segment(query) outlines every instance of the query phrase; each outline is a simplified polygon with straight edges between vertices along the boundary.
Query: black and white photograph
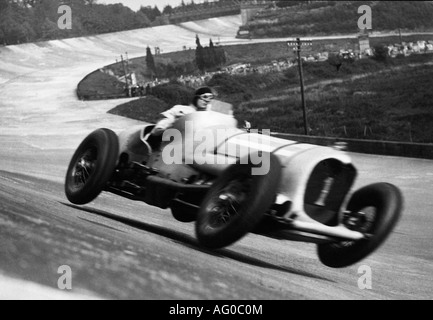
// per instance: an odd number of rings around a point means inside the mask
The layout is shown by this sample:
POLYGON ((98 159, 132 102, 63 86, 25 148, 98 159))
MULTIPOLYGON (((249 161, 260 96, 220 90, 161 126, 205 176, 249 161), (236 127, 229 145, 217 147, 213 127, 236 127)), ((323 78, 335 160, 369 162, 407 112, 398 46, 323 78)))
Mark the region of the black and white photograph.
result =
POLYGON ((211 319, 216 316, 269 317, 289 301, 311 300, 433 300, 433 24, 433 1, 321 1, 239 0, 0 0, 0 300, 139 300, 165 303, 147 305, 155 316, 173 318, 185 317, 211 319))

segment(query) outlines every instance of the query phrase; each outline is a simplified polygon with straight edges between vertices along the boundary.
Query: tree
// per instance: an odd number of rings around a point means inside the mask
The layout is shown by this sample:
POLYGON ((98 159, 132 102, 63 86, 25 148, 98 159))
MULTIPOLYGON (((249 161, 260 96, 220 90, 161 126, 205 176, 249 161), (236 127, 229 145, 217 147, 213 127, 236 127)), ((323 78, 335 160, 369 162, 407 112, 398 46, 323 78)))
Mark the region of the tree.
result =
POLYGON ((0 28, 0 45, 5 44, 6 42, 5 36, 6 38, 6 36, 3 30, 0 28))
POLYGON ((387 61, 389 57, 388 48, 384 45, 378 45, 374 47, 374 59, 381 62, 385 62, 387 61))
POLYGON ((9 5, 9 4, 7 0, 0 0, 0 44, 7 44, 7 32, 8 28, 6 20, 7 20, 9 9, 8 11, 9 5))
MULTIPOLYGON (((141 7, 139 11, 135 12, 122 4, 99 4, 97 0, 0 0, 0 43, 9 45, 27 42, 32 42, 44 40, 59 39, 75 36, 76 37, 128 30, 146 27, 157 24, 164 24, 167 18, 163 16, 157 6, 153 6, 141 7), (66 4, 70 6, 73 12, 72 21, 74 26, 72 30, 59 30, 57 24, 59 17, 58 9, 61 4, 66 4)), ((174 12, 174 8, 168 5, 164 9, 165 16, 169 15, 174 12)))
POLYGON ((151 25, 151 21, 149 19, 142 11, 138 11, 135 15, 135 17, 134 24, 136 28, 140 28, 147 27, 151 25))
POLYGON ((47 18, 46 18, 42 26, 42 35, 43 39, 47 40, 54 39, 58 36, 59 32, 59 29, 56 23, 53 22, 47 18))
POLYGON ((164 7, 163 12, 164 15, 170 15, 172 14, 174 10, 172 6, 168 5, 164 7))
POLYGON ((335 67, 336 67, 337 72, 339 71, 343 63, 343 60, 340 55, 335 54, 331 54, 330 56, 329 54, 328 60, 327 60, 329 64, 335 67))
POLYGON ((153 9, 153 14, 155 18, 155 19, 160 16, 162 15, 162 14, 158 7, 155 5, 153 9))
POLYGON ((0 17, 9 7, 9 0, 0 0, 0 17))
POLYGON ((142 7, 144 6, 142 6, 139 11, 146 15, 149 19, 152 22, 156 20, 156 18, 162 15, 160 11, 156 5, 153 9, 151 6, 142 7))
POLYGON ((173 79, 177 78, 177 71, 175 66, 170 63, 166 66, 166 77, 173 79))
POLYGON ((220 48, 219 50, 220 54, 219 52, 220 65, 228 63, 227 62, 227 58, 226 51, 224 49, 220 48))
POLYGON ((218 56, 217 48, 215 47, 213 42, 211 38, 209 42, 210 55, 210 59, 211 59, 210 63, 212 67, 214 67, 220 65, 220 64, 218 56))
POLYGON ((196 43, 197 47, 196 52, 196 64, 200 71, 204 72, 206 67, 206 64, 204 56, 204 49, 201 44, 198 35, 196 35, 196 43))
POLYGON ((156 72, 156 68, 155 63, 152 52, 150 47, 148 46, 146 50, 146 64, 148 69, 151 73, 152 79, 156 72))
POLYGON ((0 12, 0 28, 2 36, 0 40, 3 43, 7 45, 16 44, 22 43, 28 41, 29 37, 28 32, 28 24, 25 23, 25 17, 21 15, 22 12, 18 13, 13 9, 17 9, 12 7, 7 8, 5 12, 0 12))
POLYGON ((203 72, 207 69, 211 69, 226 63, 226 55, 224 49, 219 47, 215 47, 215 46, 211 38, 208 47, 203 47, 200 42, 198 35, 196 35, 196 46, 197 44, 195 63, 199 70, 203 72))

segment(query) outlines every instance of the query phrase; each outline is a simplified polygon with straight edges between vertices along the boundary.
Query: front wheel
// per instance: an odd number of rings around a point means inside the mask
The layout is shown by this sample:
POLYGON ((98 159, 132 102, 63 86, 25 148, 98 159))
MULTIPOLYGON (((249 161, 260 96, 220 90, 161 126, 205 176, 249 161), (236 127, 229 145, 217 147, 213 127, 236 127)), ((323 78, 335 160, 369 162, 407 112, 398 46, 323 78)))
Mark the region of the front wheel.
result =
POLYGON ((250 162, 247 164, 236 164, 229 167, 215 182, 207 194, 200 208, 197 219, 196 226, 196 232, 199 242, 204 246, 211 249, 218 249, 229 245, 240 239, 249 232, 253 230, 262 219, 266 211, 270 208, 274 201, 278 190, 281 177, 281 165, 277 157, 272 154, 267 154, 263 158, 269 170, 267 174, 263 175, 253 175, 252 170, 255 166, 250 162))
POLYGON ((112 131, 108 129, 98 129, 89 135, 80 145, 73 156, 67 172, 65 184, 65 193, 69 201, 74 204, 81 205, 86 204, 92 201, 102 192, 113 173, 117 163, 119 148, 119 143, 117 135, 112 131))
POLYGON ((341 268, 349 266, 360 261, 377 249, 387 238, 397 223, 401 215, 403 204, 403 198, 399 189, 392 184, 384 183, 377 183, 365 187, 355 192, 348 203, 347 209, 343 218, 343 224, 349 229, 363 233, 366 238, 356 241, 344 241, 336 243, 318 244, 318 255, 321 262, 327 266, 334 268, 341 268))

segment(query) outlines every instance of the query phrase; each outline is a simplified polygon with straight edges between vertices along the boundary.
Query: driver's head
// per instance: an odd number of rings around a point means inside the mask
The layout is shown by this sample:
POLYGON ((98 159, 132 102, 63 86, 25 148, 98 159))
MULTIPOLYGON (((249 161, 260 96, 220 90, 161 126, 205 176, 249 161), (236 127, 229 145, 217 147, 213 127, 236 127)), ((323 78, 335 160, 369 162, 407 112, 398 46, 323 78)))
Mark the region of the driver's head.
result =
POLYGON ((213 92, 209 87, 203 87, 196 90, 193 100, 193 104, 197 109, 199 111, 204 111, 208 109, 209 108, 212 101, 215 97, 214 93, 213 92))

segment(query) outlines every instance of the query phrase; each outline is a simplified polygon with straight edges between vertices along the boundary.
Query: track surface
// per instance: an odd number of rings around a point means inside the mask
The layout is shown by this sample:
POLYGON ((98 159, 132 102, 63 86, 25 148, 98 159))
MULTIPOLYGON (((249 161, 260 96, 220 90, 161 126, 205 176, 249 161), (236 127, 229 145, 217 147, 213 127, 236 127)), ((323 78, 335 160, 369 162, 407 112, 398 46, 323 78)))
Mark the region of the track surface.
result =
POLYGON ((160 46, 164 52, 178 50, 189 43, 192 47, 196 32, 202 37, 220 37, 221 42, 235 43, 234 36, 240 23, 239 16, 94 37, 0 48, 0 299, 86 299, 90 298, 133 299, 417 299, 433 299, 432 209, 433 161, 351 154, 360 172, 356 187, 379 181, 394 183, 402 189, 407 203, 403 218, 385 245, 361 263, 348 268, 336 270, 325 267, 317 260, 315 245, 274 240, 255 235, 249 235, 231 247, 213 252, 205 250, 198 246, 192 225, 176 222, 169 212, 107 194, 85 207, 72 206, 66 200, 63 191, 63 181, 68 163, 75 149, 88 133, 100 127, 121 130, 138 122, 105 113, 120 101, 78 102, 75 96, 76 84, 87 74, 99 67, 113 62, 116 57, 127 50, 130 57, 143 55, 147 46, 160 46), (66 292, 57 289, 59 266, 71 266, 73 290, 66 292), (358 285, 358 269, 362 264, 372 267, 372 290, 359 290, 358 285))

